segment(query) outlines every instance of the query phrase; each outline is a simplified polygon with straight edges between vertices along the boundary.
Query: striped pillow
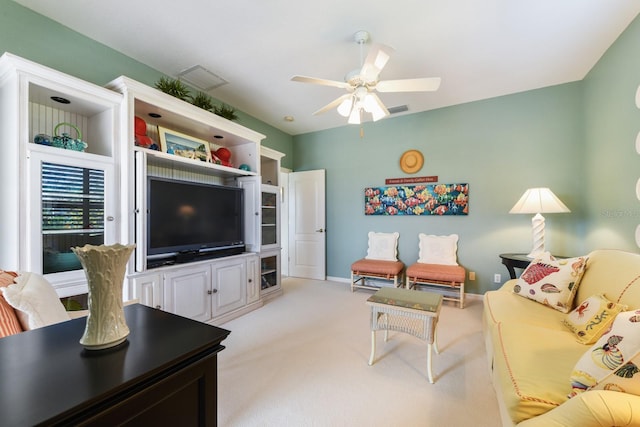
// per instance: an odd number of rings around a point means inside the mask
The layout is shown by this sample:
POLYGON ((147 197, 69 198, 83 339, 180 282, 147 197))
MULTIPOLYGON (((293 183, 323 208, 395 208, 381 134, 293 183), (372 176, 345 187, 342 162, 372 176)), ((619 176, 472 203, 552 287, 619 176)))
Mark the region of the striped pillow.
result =
MULTIPOLYGON (((22 332, 22 329, 18 319, 14 308, 7 303, 3 296, 2 292, 0 292, 0 338, 22 332)), ((3 288, 13 283, 16 276, 17 278, 17 273, 9 271, 0 270, 0 288, 3 288)))

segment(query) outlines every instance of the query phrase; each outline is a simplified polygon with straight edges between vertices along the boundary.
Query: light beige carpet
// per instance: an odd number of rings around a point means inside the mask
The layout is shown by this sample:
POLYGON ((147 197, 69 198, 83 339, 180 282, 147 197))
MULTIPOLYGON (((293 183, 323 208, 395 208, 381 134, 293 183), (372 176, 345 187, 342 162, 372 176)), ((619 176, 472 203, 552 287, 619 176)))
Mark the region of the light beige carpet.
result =
POLYGON ((426 371, 426 343, 405 334, 391 332, 388 343, 383 342, 383 332, 378 332, 376 360, 372 367, 367 364, 370 351, 369 307, 364 302, 374 291, 359 290, 352 294, 348 284, 287 278, 283 282, 284 295, 271 300, 264 307, 222 325, 232 333, 223 343, 227 348, 219 354, 219 426, 232 426, 500 426, 496 398, 490 382, 481 330, 482 301, 469 298, 464 310, 447 301, 443 306, 438 327, 438 343, 442 353, 433 357, 434 385, 428 382, 426 371))

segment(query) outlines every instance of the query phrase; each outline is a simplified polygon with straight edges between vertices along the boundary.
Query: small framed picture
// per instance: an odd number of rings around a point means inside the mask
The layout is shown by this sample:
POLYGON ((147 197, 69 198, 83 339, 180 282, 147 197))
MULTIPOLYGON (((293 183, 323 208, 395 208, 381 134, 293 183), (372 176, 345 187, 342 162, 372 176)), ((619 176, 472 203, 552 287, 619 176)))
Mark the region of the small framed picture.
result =
POLYGON ((158 130, 161 147, 161 151, 183 157, 206 162, 211 162, 211 153, 209 147, 209 142, 159 126, 158 130))

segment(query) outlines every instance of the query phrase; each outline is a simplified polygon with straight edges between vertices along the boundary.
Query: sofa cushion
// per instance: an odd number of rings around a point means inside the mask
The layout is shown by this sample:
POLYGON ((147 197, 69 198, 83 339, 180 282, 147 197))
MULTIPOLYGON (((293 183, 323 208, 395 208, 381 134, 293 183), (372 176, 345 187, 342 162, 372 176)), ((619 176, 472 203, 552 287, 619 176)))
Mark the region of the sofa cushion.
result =
POLYGON ((580 257, 564 259, 554 259, 547 255, 533 260, 521 275, 513 289, 514 293, 553 308, 564 313, 568 312, 572 309, 574 297, 585 269, 587 257, 580 257))
POLYGON ((566 379, 578 359, 587 347, 573 340, 573 335, 564 328, 560 330, 549 329, 534 325, 518 323, 500 323, 492 331, 492 339, 496 349, 494 361, 494 380, 500 382, 499 386, 503 393, 502 397, 507 411, 514 424, 547 412, 567 401, 571 388, 566 379))
POLYGON ((371 260, 397 261, 397 243, 399 235, 397 232, 391 233, 386 233, 368 232, 368 250, 365 258, 371 260))
POLYGON ((4 288, 0 288, 6 300, 16 311, 17 316, 24 330, 29 330, 61 322, 70 319, 53 286, 42 276, 35 273, 25 272, 16 277, 15 283, 4 288))
POLYGON ((588 255, 587 268, 588 273, 585 273, 576 294, 576 301, 582 301, 593 295, 605 292, 608 299, 614 302, 627 305, 631 308, 640 308, 640 254, 617 250, 605 250, 595 250, 588 255))
POLYGON ((640 309, 621 313, 616 316, 610 331, 605 334, 579 358, 570 376, 571 385, 573 390, 571 395, 591 389, 604 389, 625 392, 640 395, 640 309))
MULTIPOLYGON (((1 291, 0 293, 0 338, 3 337, 16 334, 22 332, 22 328, 17 317, 15 310, 4 298, 1 291)), ((14 282, 15 277, 17 277, 17 273, 8 271, 0 270, 0 287, 4 287, 8 286, 14 282)))
POLYGON ((458 236, 457 234, 453 234, 446 236, 427 235, 423 233, 419 233, 419 257, 418 262, 425 264, 458 265, 457 260, 457 248, 458 236))
POLYGON ((562 324, 562 320, 566 315, 556 310, 552 310, 545 306, 521 297, 511 292, 511 288, 518 282, 515 279, 507 282, 500 290, 486 292, 484 296, 484 307, 483 316, 487 317, 487 323, 495 326, 499 322, 531 324, 569 333, 562 324))
POLYGON ((604 294, 592 296, 583 301, 571 312, 563 319, 563 324, 569 328, 576 336, 579 342, 586 344, 592 344, 602 336, 610 327, 618 313, 622 312, 628 308, 626 305, 614 303, 608 300, 604 294))

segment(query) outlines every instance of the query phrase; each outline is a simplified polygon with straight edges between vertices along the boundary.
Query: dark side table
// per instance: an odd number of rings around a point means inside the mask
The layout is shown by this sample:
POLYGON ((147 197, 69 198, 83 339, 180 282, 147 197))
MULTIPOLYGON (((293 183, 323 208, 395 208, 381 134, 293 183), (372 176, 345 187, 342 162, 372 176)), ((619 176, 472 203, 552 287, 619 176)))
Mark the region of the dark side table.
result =
POLYGON ((525 269, 529 265, 533 258, 528 258, 526 254, 514 253, 505 253, 498 255, 501 259, 502 264, 504 264, 508 271, 511 279, 517 278, 515 268, 521 269, 525 269))
POLYGON ((0 344, 0 424, 4 426, 23 426, 40 425, 55 426, 100 425, 108 426, 123 425, 141 426, 160 425, 201 426, 213 427, 217 425, 217 354, 225 347, 220 343, 229 335, 229 331, 138 304, 123 308, 130 334, 126 342, 111 349, 96 351, 85 350, 79 342, 85 328, 86 318, 80 318, 2 338, 0 344))

